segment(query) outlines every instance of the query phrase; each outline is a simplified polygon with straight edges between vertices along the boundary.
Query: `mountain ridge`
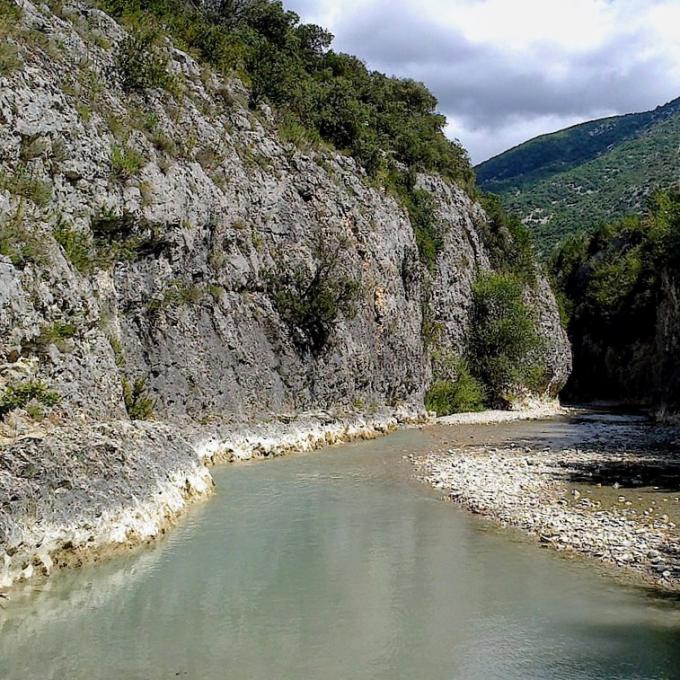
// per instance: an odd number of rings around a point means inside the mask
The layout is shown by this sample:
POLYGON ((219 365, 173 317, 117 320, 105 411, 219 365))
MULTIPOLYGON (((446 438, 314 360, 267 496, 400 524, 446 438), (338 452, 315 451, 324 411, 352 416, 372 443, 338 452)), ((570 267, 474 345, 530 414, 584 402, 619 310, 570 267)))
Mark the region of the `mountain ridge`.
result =
POLYGON ((668 188, 679 179, 677 153, 680 143, 680 97, 649 111, 597 119, 534 138, 486 161, 475 168, 479 185, 486 191, 497 193, 509 211, 518 215, 532 229, 541 248, 546 251, 565 236, 578 230, 592 228, 605 221, 644 209, 648 195, 658 188, 668 188))

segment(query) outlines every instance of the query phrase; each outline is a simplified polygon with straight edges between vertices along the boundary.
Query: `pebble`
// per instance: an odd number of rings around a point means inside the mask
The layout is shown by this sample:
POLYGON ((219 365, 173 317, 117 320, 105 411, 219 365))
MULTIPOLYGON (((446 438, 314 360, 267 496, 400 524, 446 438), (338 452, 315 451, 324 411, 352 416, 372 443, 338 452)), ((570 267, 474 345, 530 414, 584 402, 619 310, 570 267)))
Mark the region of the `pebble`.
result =
MULTIPOLYGON (((576 448, 562 450, 542 448, 538 456, 529 456, 532 447, 509 443, 502 448, 486 448, 468 445, 465 449, 449 448, 446 456, 442 453, 414 459, 422 479, 439 488, 447 489, 451 498, 473 512, 494 517, 500 524, 518 527, 538 537, 542 544, 561 550, 574 551, 671 581, 680 589, 680 537, 669 535, 668 530, 675 527, 666 513, 654 520, 656 500, 650 498, 644 516, 629 508, 632 504, 623 494, 617 497, 623 509, 601 505, 600 501, 587 498, 576 488, 564 489, 564 480, 577 470, 583 475, 582 465, 588 466, 600 476, 610 462, 620 465, 624 461, 633 466, 635 457, 623 443, 605 452, 576 448), (568 493, 577 504, 564 500, 568 493), (601 465, 592 466, 594 460, 601 461, 601 465)), ((620 488, 622 482, 616 481, 611 486, 615 489, 620 488)), ((594 482, 593 487, 602 487, 602 482, 594 482)))

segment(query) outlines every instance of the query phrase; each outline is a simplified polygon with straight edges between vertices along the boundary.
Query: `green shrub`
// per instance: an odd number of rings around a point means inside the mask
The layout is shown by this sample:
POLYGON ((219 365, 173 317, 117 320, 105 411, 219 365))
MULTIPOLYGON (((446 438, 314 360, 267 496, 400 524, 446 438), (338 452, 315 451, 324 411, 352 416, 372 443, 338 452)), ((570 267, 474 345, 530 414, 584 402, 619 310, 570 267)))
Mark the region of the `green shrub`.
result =
POLYGON ((429 192, 416 186, 416 174, 410 171, 391 170, 382 174, 378 181, 388 186, 396 195, 407 211, 415 237, 421 263, 425 265, 431 273, 435 273, 438 256, 444 245, 442 226, 435 214, 435 206, 433 198, 429 192))
POLYGON ((153 248, 155 236, 153 233, 145 237, 135 232, 136 225, 134 216, 128 213, 118 215, 111 211, 105 210, 92 218, 91 225, 93 235, 75 229, 63 221, 59 222, 53 232, 56 241, 62 246, 65 256, 81 274, 88 274, 98 269, 102 269, 122 261, 130 261, 136 259, 144 248, 153 248))
POLYGON ((202 299, 204 292, 202 288, 196 285, 176 280, 171 282, 169 287, 164 294, 164 303, 166 306, 176 304, 183 304, 188 305, 197 303, 202 299))
POLYGON ((19 22, 24 11, 12 0, 0 0, 0 77, 9 75, 18 69, 21 68, 22 64, 17 47, 8 39, 12 36, 15 36, 18 32, 19 22))
POLYGON ((51 160, 55 163, 61 163, 68 159, 68 152, 66 146, 65 140, 61 137, 56 139, 52 142, 51 151, 51 160))
POLYGON ((142 377, 137 378, 131 383, 125 376, 122 380, 122 385, 124 401, 127 413, 132 420, 151 420, 154 416, 156 401, 149 393, 146 379, 142 377))
POLYGON ((65 223, 60 221, 54 231, 53 234, 56 240, 62 247, 66 257, 80 273, 84 274, 89 272, 96 266, 96 258, 93 247, 92 238, 87 234, 73 228, 65 223))
POLYGON ((25 244, 23 240, 25 234, 24 230, 13 222, 8 222, 0 225, 0 254, 10 259, 14 266, 21 267, 28 259, 24 250, 25 244))
POLYGON ((60 396, 55 392, 48 389, 44 383, 37 381, 30 380, 19 384, 8 386, 0 396, 0 417, 1 417, 14 410, 26 407, 31 401, 35 401, 46 408, 50 408, 56 405, 60 400, 60 396))
POLYGON ((178 279, 174 279, 169 282, 160 299, 156 298, 149 301, 147 305, 147 309, 152 312, 181 305, 194 305, 201 301, 205 292, 203 288, 194 284, 187 283, 178 279))
POLYGON ((534 247, 531 233, 528 228, 523 225, 519 217, 510 215, 505 211, 499 198, 491 194, 480 194, 479 200, 488 218, 488 222, 482 222, 477 225, 478 229, 488 253, 492 267, 498 271, 512 274, 525 283, 532 283, 536 276, 536 261, 534 247))
POLYGON ((92 107, 89 103, 82 101, 78 101, 75 105, 76 110, 80 118, 87 124, 91 121, 93 113, 92 107))
POLYGON ((543 376, 538 360, 542 344, 530 313, 523 300, 523 284, 514 275, 485 272, 479 275, 473 289, 474 303, 472 326, 471 353, 472 369, 485 385, 489 399, 496 405, 507 405, 516 389, 524 387, 533 391, 540 389, 543 376))
POLYGON ((25 409, 30 418, 36 421, 42 421, 45 416, 45 412, 44 408, 40 403, 34 402, 29 402, 25 407, 25 409))
POLYGON ((46 265, 49 261, 48 253, 44 243, 40 238, 27 230, 22 224, 23 217, 20 211, 16 216, 0 224, 0 255, 7 256, 15 267, 22 268, 29 262, 39 265, 46 265))
POLYGON ((332 250, 320 251, 318 265, 310 272, 305 266, 293 267, 284 267, 280 265, 275 272, 269 271, 264 274, 268 291, 272 298, 275 308, 290 330, 293 341, 300 351, 318 354, 326 347, 341 316, 352 319, 356 313, 356 303, 360 288, 358 283, 347 276, 339 273, 338 269, 341 245, 332 250))
POLYGON ((435 379, 425 395, 425 406, 428 410, 436 412, 439 417, 455 413, 480 411, 484 409, 486 395, 484 387, 471 373, 467 363, 457 358, 439 355, 434 357, 434 375, 435 379))
POLYGON ((41 336, 49 341, 72 338, 77 332, 77 326, 71 323, 65 322, 56 322, 44 327, 41 332, 41 336))
POLYGON ((16 0, 0 0, 0 25, 6 30, 10 30, 21 18, 23 11, 15 1, 16 0))
POLYGON ((409 214, 411 223, 414 230, 417 246, 421 260, 433 274, 436 268, 437 258, 443 247, 443 238, 440 226, 434 215, 434 202, 430 194, 424 190, 413 187, 401 194, 409 214))
POLYGON ((168 60, 158 43, 158 35, 152 31, 134 30, 117 46, 114 62, 117 75, 122 88, 127 92, 142 92, 152 88, 168 88, 171 84, 171 77, 168 71, 168 60))
POLYGON ((0 45, 0 77, 6 77, 11 75, 23 67, 23 63, 20 57, 18 48, 12 42, 2 42, 0 45))
POLYGON ((52 197, 52 186, 49 182, 37 179, 25 164, 21 164, 11 175, 6 172, 0 171, 0 190, 5 190, 13 194, 24 198, 34 203, 37 207, 42 208, 49 204, 52 197))
POLYGON ((322 139, 318 131, 304 126, 298 118, 289 113, 278 117, 277 124, 279 134, 282 140, 290 143, 302 150, 317 149, 321 145, 322 139))
POLYGON ((155 128, 150 134, 150 140, 156 149, 166 154, 171 157, 176 157, 178 153, 178 149, 173 139, 166 134, 162 130, 155 128))
POLYGON ((110 333, 107 333, 107 337, 113 353, 116 366, 121 369, 125 367, 126 361, 125 351, 121 340, 116 336, 110 333))
POLYGON ((44 325, 41 330, 36 342, 41 347, 45 347, 52 344, 56 346, 59 350, 63 352, 68 350, 68 346, 65 341, 74 337, 77 333, 78 329, 74 323, 57 321, 50 324, 44 325))
POLYGON ((104 209, 91 219, 91 227, 94 237, 94 244, 96 256, 96 266, 105 267, 121 261, 132 261, 145 254, 159 252, 168 244, 163 238, 158 225, 153 225, 137 218, 133 213, 125 212, 119 214, 110 209, 104 209))
POLYGON ((146 160, 142 154, 135 149, 125 144, 121 145, 114 145, 111 152, 111 176, 119 181, 125 181, 138 174, 146 164, 146 160))
POLYGON ((209 293, 216 302, 220 301, 224 293, 224 288, 221 286, 213 284, 210 284, 207 289, 209 293))
POLYGON ((119 240, 123 240, 129 238, 133 235, 135 229, 136 219, 134 213, 126 212, 118 213, 113 209, 102 208, 91 220, 91 229, 96 239, 104 241, 119 240))
POLYGON ((433 348, 437 346, 443 329, 443 324, 436 319, 432 305, 432 296, 431 285, 426 283, 422 292, 421 305, 422 322, 421 323, 421 337, 423 341, 424 349, 429 352, 433 348))

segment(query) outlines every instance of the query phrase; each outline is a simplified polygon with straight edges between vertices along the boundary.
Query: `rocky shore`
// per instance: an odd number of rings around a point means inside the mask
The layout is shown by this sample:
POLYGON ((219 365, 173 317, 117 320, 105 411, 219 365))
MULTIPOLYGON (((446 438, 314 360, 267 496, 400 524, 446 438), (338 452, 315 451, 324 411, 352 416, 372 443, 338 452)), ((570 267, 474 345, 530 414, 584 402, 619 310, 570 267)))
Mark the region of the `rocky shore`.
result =
POLYGON ((458 413, 438 418, 437 422, 444 425, 496 424, 524 420, 537 420, 566 414, 567 410, 562 407, 557 399, 535 399, 529 403, 525 403, 512 410, 487 410, 480 412, 458 413))
POLYGON ((213 481, 207 466, 219 462, 233 462, 314 450, 327 445, 379 436, 393 431, 401 423, 422 419, 422 414, 403 411, 360 415, 322 413, 277 417, 251 424, 217 423, 183 428, 160 423, 116 422, 26 430, 3 442, 0 463, 0 592, 16 584, 43 578, 58 569, 95 561, 110 553, 148 542, 163 534, 193 502, 212 493, 213 481))
POLYGON ((545 546, 565 553, 595 558, 665 590, 680 591, 680 535, 677 525, 680 514, 680 458, 677 454, 678 431, 668 428, 651 428, 643 423, 620 426, 600 423, 585 428, 586 440, 563 445, 538 441, 512 441, 493 447, 479 446, 442 448, 422 458, 413 458, 419 478, 445 493, 448 498, 475 513, 489 517, 502 525, 520 528, 545 546))

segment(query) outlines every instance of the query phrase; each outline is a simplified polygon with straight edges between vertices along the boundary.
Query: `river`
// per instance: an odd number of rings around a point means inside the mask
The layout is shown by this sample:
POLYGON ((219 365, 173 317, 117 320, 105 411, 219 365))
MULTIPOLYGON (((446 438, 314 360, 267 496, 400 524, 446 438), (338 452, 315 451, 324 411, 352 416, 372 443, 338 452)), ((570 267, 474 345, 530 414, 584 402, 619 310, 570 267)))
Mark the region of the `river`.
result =
MULTIPOLYGON (((32 594, 9 601, 0 613, 0 678, 9 680, 56 679, 148 680, 182 678, 207 680, 522 679, 680 678, 680 603, 612 580, 591 563, 565 559, 542 549, 512 531, 502 530, 442 500, 431 489, 413 479, 413 471, 404 454, 426 452, 443 430, 404 430, 385 438, 328 449, 312 454, 215 469, 216 496, 194 507, 169 536, 156 545, 96 566, 59 574, 32 594)), ((476 443, 518 436, 568 437, 579 424, 550 422, 452 428, 446 436, 476 443)))

